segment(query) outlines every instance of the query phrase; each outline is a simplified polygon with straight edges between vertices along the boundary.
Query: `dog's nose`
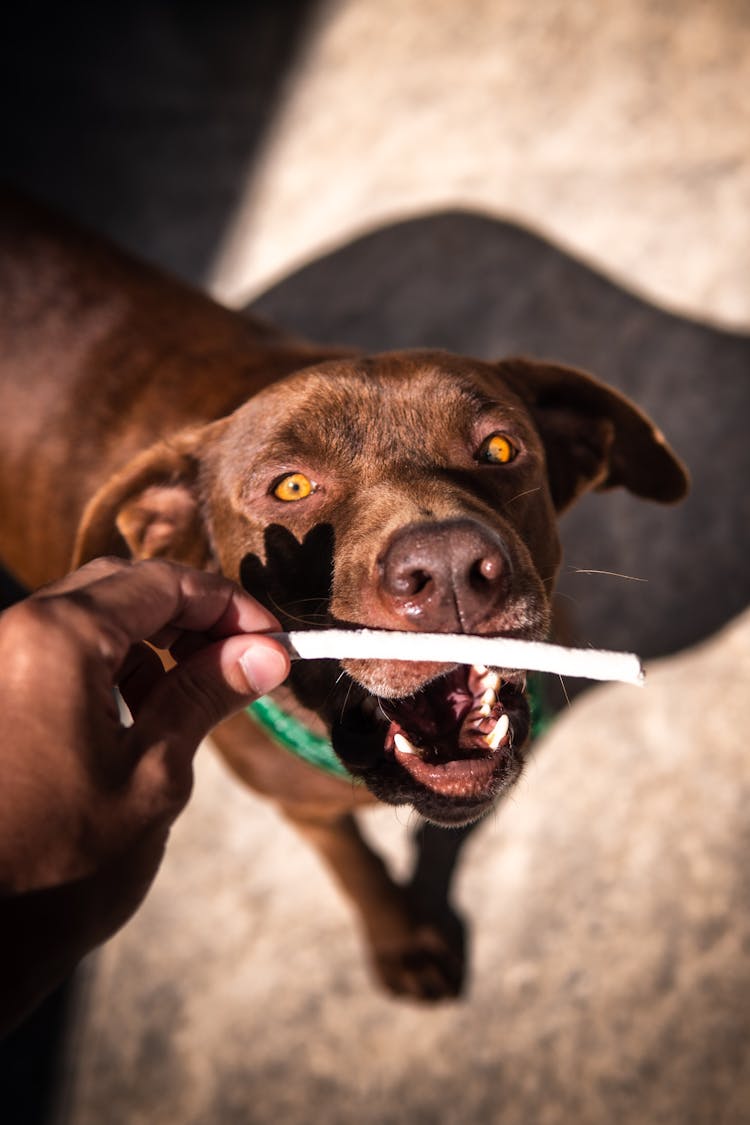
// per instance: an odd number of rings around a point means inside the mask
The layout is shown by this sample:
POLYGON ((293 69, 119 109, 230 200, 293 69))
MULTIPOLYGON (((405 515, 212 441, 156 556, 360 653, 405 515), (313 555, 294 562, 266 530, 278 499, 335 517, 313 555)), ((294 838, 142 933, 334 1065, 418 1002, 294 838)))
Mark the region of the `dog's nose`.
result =
POLYGON ((470 519, 458 519, 439 523, 410 525, 395 533, 378 562, 381 595, 395 615, 418 622, 419 629, 438 632, 462 631, 471 632, 496 609, 507 592, 509 561, 501 539, 495 532, 470 519))

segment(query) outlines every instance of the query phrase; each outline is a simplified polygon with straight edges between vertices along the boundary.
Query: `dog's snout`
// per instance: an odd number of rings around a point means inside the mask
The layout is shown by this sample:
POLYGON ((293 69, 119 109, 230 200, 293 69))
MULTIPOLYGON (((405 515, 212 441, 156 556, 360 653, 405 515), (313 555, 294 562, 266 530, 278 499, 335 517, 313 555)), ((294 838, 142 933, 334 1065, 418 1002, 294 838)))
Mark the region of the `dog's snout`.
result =
POLYGON ((507 592, 509 564, 503 542, 495 532, 472 520, 461 519, 425 525, 411 525, 402 529, 392 537, 379 562, 379 576, 381 595, 396 616, 418 621, 420 628, 429 631, 471 631, 495 611, 507 592))

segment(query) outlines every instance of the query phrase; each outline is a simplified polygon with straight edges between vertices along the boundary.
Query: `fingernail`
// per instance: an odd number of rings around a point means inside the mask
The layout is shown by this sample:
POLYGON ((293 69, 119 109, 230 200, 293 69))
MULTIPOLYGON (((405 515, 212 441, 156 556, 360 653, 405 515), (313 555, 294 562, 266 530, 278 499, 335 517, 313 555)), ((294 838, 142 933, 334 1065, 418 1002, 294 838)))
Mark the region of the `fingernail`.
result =
POLYGON ((286 657, 280 652, 266 645, 258 645, 248 649, 239 659, 239 663, 243 671, 251 691, 258 696, 263 695, 275 688, 286 678, 288 665, 286 657))

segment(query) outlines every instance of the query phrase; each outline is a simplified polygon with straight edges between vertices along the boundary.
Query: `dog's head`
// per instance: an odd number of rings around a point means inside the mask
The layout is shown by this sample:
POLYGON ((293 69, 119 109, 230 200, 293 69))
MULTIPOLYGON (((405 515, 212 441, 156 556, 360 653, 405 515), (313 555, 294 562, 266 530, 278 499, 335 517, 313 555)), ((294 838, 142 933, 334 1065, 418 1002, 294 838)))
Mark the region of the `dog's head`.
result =
MULTIPOLYGON (((102 488, 87 509, 79 534, 76 563, 103 552, 167 557, 223 571, 268 605, 287 628, 345 626, 543 638, 549 629, 551 595, 561 555, 555 517, 586 490, 623 486, 640 496, 661 501, 677 500, 686 492, 686 474, 653 424, 626 399, 579 371, 525 360, 488 364, 434 352, 409 352, 329 362, 274 383, 227 418, 181 434, 145 452, 102 488)), ((515 672, 439 664, 349 660, 296 664, 289 682, 297 702, 323 719, 342 762, 385 802, 411 804, 426 817, 442 824, 465 822, 482 814, 520 772, 530 721, 523 676, 515 672)))

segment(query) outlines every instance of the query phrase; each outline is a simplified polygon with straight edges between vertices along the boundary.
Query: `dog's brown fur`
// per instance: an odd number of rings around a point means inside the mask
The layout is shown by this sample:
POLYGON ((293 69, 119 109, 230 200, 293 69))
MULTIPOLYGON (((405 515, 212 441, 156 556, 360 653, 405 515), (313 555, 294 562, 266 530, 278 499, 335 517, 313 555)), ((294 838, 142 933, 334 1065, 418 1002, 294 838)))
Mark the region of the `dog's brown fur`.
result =
MULTIPOLYGON (((266 602, 287 626, 343 623, 376 627, 545 637, 550 625, 550 600, 560 557, 555 516, 587 489, 622 485, 640 496, 670 502, 685 493, 685 472, 651 423, 631 403, 581 372, 521 359, 491 364, 431 351, 365 356, 297 341, 229 310, 25 204, 6 200, 0 218, 0 278, 2 471, 0 475, 0 557, 31 588, 100 553, 164 556, 225 573, 266 602), (309 496, 292 502, 278 499, 273 488, 289 472, 304 473, 316 486, 309 496), (483 441, 497 431, 510 436, 516 455, 507 465, 482 462, 483 441)), ((433 823, 464 824, 482 814, 519 774, 529 718, 519 683, 509 674, 504 706, 512 721, 509 743, 481 763, 439 728, 448 689, 467 691, 464 672, 447 681, 440 665, 350 661, 297 665, 277 701, 320 733, 331 734, 339 756, 364 785, 353 785, 318 772, 279 749, 243 714, 219 727, 214 739, 230 767, 255 790, 274 798, 331 867, 358 910, 378 976, 391 990, 429 998, 457 993, 462 977, 462 959, 445 921, 427 924, 359 835, 352 813, 375 798, 412 805, 433 823), (423 731, 425 753, 416 763, 395 753, 381 707, 393 722, 423 731)))

